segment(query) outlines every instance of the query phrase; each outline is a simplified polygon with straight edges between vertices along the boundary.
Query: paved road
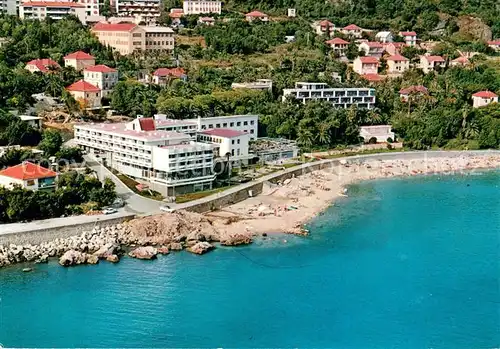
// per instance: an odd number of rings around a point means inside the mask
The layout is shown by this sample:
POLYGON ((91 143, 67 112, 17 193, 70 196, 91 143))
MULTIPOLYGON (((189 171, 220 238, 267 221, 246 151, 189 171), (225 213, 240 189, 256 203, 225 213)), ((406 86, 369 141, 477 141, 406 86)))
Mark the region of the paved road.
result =
POLYGON ((116 186, 116 191, 119 197, 120 197, 126 202, 125 211, 138 214, 143 214, 147 213, 149 214, 162 212, 158 209, 162 204, 161 202, 143 197, 135 193, 124 184, 105 167, 89 155, 84 155, 86 165, 95 171, 101 181, 102 180, 107 177, 113 180, 116 186))

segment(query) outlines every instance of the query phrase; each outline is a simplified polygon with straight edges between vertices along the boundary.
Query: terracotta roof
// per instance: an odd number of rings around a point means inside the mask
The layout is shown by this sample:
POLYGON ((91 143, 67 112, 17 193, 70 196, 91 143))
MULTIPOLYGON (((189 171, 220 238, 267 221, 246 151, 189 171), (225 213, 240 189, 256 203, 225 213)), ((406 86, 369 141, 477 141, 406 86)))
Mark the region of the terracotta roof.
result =
POLYGON ((180 78, 185 75, 186 75, 185 70, 182 68, 159 68, 152 74, 155 76, 164 77, 169 76, 173 76, 179 78, 180 78))
POLYGON ((391 56, 386 59, 387 61, 391 60, 392 61, 407 61, 409 60, 405 57, 401 55, 397 54, 391 56))
POLYGON ((382 48, 385 46, 382 43, 378 42, 366 42, 367 45, 371 48, 382 48))
POLYGON ((452 62, 464 64, 466 64, 470 63, 469 59, 468 58, 464 56, 461 56, 453 60, 452 61, 452 62))
POLYGON ((477 92, 472 95, 473 97, 488 98, 494 98, 499 96, 494 93, 486 90, 487 91, 481 91, 477 92))
POLYGON ((65 56, 64 59, 69 59, 86 60, 91 60, 95 59, 95 57, 89 54, 82 51, 78 51, 73 53, 72 53, 65 56))
POLYGON ((405 32, 400 32, 400 35, 403 36, 415 36, 417 35, 416 32, 412 31, 403 31, 405 32))
POLYGON ((113 24, 100 22, 96 24, 95 24, 92 30, 101 31, 119 31, 128 32, 132 30, 137 27, 137 25, 133 23, 115 23, 113 24))
POLYGON ((214 22, 215 20, 214 18, 210 17, 200 17, 199 20, 203 22, 214 22))
POLYGON ((81 80, 78 81, 67 87, 66 90, 71 91, 90 92, 100 92, 99 88, 81 79, 81 80))
POLYGON ((142 131, 154 131, 156 130, 155 123, 153 118, 139 118, 139 123, 142 131))
POLYGON ((227 138, 231 138, 241 136, 246 134, 247 133, 241 131, 230 129, 218 128, 214 128, 216 129, 211 129, 202 131, 201 134, 210 135, 227 138))
POLYGON ((362 63, 371 64, 379 63, 379 60, 377 58, 369 56, 362 56, 364 57, 359 57, 362 63))
POLYGON ((345 30, 360 30, 361 28, 354 24, 351 24, 343 28, 345 30))
POLYGON ((255 10, 251 12, 246 14, 245 16, 248 17, 267 17, 267 15, 266 14, 256 10, 255 10))
POLYGON ((60 68, 59 64, 53 60, 51 59, 37 59, 30 61, 25 65, 34 65, 42 72, 47 72, 49 67, 51 67, 60 68))
POLYGON ((184 13, 182 12, 173 11, 175 12, 170 12, 169 15, 170 18, 180 18, 184 16, 184 13))
POLYGON ((362 77, 367 80, 371 82, 378 82, 383 80, 383 77, 377 74, 363 74, 362 77))
POLYGON ((427 94, 428 92, 427 88, 425 86, 419 85, 413 85, 415 86, 410 86, 399 91, 400 94, 407 95, 411 93, 422 93, 427 94))
POLYGON ((392 45, 397 48, 400 48, 405 46, 405 43, 399 42, 390 42, 392 43, 387 43, 386 46, 391 45, 392 45))
POLYGON ((500 40, 494 40, 486 42, 489 44, 487 45, 500 45, 500 40))
POLYGON ((12 178, 23 180, 37 179, 44 178, 53 177, 57 176, 57 173, 51 170, 30 162, 25 162, 15 166, 9 167, 1 171, 0 170, 0 175, 12 178))
POLYGON ((79 3, 68 1, 27 1, 22 3, 23 8, 24 7, 68 7, 81 8, 85 8, 85 5, 79 3))
POLYGON ((334 26, 334 24, 327 20, 323 20, 319 22, 319 25, 322 26, 334 26))
POLYGON ((333 38, 333 39, 326 41, 326 44, 332 45, 333 44, 349 44, 349 42, 344 40, 340 38, 333 38))
POLYGON ((95 72, 107 73, 110 72, 117 72, 117 70, 109 67, 105 65, 96 65, 94 66, 90 66, 85 68, 84 71, 95 72))
POLYGON ((422 56, 429 62, 445 62, 444 58, 440 56, 422 56))

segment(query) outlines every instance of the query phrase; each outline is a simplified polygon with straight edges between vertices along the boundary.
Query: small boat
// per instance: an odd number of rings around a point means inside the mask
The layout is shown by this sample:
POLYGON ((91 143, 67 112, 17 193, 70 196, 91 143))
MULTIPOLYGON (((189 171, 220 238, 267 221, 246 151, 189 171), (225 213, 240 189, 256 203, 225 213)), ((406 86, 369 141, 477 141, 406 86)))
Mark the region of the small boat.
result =
POLYGON ((30 272, 34 270, 31 268, 23 268, 22 271, 25 272, 30 272))

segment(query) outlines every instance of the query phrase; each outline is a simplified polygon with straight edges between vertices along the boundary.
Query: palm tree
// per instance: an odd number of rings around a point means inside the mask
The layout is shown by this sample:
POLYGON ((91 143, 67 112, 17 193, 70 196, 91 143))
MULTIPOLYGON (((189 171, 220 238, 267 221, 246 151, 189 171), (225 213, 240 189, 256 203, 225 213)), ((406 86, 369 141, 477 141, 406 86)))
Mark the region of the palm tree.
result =
POLYGON ((329 144, 331 140, 329 130, 330 132, 330 125, 328 122, 324 121, 322 122, 320 122, 318 126, 318 141, 322 144, 329 144))

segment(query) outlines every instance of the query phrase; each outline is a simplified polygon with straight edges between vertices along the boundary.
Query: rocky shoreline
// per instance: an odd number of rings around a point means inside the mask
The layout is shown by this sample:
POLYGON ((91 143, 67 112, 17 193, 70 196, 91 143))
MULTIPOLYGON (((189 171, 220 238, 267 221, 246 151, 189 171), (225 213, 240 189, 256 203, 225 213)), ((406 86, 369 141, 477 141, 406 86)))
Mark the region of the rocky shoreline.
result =
POLYGON ((251 243, 253 238, 248 234, 228 234, 209 228, 211 224, 209 219, 200 214, 183 211, 135 219, 125 223, 103 227, 96 226, 92 231, 83 232, 81 235, 52 241, 38 245, 18 245, 0 246, 0 267, 21 263, 46 263, 51 258, 59 258, 59 264, 63 266, 71 266, 85 264, 96 264, 102 260, 115 263, 130 250, 128 257, 140 259, 155 259, 158 254, 167 254, 171 251, 180 251, 184 249, 196 254, 203 254, 215 248, 214 242, 219 242, 223 245, 232 246, 251 243))

